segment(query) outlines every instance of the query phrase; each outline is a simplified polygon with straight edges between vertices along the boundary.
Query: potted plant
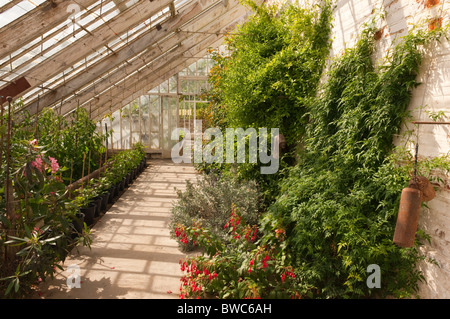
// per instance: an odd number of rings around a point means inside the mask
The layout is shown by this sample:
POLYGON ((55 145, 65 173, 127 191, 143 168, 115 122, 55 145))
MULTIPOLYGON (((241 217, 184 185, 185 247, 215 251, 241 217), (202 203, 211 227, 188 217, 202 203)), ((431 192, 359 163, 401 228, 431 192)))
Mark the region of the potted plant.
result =
POLYGON ((80 212, 84 214, 84 220, 88 226, 93 225, 97 206, 93 199, 95 197, 95 193, 93 192, 91 187, 85 186, 75 190, 75 197, 73 203, 79 208, 80 212))
POLYGON ((109 200, 110 196, 110 194, 111 182, 104 176, 103 176, 96 180, 96 186, 98 190, 99 196, 101 197, 102 201, 101 200, 100 210, 103 211, 107 209, 107 204, 109 200))

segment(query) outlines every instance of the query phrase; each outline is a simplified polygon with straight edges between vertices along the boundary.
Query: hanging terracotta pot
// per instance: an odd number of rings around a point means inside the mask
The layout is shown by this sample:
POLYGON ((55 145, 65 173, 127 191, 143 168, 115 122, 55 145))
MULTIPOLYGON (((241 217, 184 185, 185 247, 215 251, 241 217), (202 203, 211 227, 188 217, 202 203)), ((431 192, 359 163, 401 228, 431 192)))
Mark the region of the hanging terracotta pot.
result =
POLYGON ((396 244, 400 247, 412 247, 414 244, 415 236, 417 229, 418 221, 421 205, 421 191, 415 188, 408 188, 403 189, 400 202, 399 211, 397 219, 393 241, 396 244))
POLYGON ((426 177, 422 176, 418 176, 414 178, 409 182, 409 187, 417 189, 421 191, 421 200, 425 202, 432 200, 435 196, 436 196, 435 191, 432 185, 426 177))

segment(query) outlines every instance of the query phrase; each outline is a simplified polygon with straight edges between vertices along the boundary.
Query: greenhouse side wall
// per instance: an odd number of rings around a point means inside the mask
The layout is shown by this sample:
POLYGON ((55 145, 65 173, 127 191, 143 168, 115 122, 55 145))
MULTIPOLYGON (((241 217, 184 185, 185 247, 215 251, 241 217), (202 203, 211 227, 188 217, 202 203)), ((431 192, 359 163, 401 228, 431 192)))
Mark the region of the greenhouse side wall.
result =
MULTIPOLYGON (((377 52, 373 59, 376 64, 386 54, 388 49, 401 37, 407 34, 414 24, 429 26, 441 17, 443 25, 449 23, 450 11, 450 2, 443 0, 427 0, 423 1, 399 0, 338 0, 334 13, 333 30, 333 40, 331 56, 337 56, 345 49, 353 46, 363 25, 377 13, 384 13, 386 18, 377 20, 381 36, 377 41, 377 52)), ((428 282, 420 284, 419 296, 423 298, 450 298, 450 250, 448 249, 450 241, 450 197, 449 176, 443 173, 441 184, 436 193, 436 197, 427 203, 427 207, 422 208, 419 220, 419 227, 431 236, 431 244, 426 243, 422 250, 426 256, 434 259, 439 266, 433 263, 422 261, 419 266, 428 282)), ((417 80, 422 84, 413 91, 410 111, 414 121, 431 121, 429 114, 445 114, 448 122, 450 115, 450 44, 444 40, 431 49, 425 56, 417 80)), ((414 129, 414 137, 407 146, 414 152, 414 146, 417 141, 419 148, 419 157, 435 157, 450 152, 450 125, 422 125, 416 126, 409 123, 395 139, 396 146, 404 143, 404 132, 414 129), (415 138, 418 129, 418 139, 415 138)))

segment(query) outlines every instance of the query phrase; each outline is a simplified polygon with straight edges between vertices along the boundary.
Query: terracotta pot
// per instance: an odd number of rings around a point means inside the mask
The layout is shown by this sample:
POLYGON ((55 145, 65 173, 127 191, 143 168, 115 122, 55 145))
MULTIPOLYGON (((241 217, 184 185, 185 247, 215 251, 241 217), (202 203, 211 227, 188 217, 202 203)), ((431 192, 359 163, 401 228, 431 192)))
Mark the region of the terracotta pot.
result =
POLYGON ((417 229, 418 221, 421 205, 421 194, 420 190, 413 188, 404 188, 402 192, 397 220, 395 230, 393 241, 396 244, 400 247, 412 247, 414 244, 415 236, 417 229))
POLYGON ((413 177, 409 183, 409 187, 417 189, 421 191, 421 200, 425 202, 432 200, 436 195, 433 187, 429 180, 423 176, 418 176, 414 179, 413 177))

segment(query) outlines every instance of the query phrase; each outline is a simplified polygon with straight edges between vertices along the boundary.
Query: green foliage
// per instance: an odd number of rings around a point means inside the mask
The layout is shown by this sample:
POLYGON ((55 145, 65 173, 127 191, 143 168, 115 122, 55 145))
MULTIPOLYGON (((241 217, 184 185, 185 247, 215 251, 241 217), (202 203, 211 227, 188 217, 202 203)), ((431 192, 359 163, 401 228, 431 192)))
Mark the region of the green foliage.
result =
POLYGON ((114 185, 122 181, 123 178, 139 165, 139 163, 145 158, 145 153, 143 149, 143 145, 139 143, 135 144, 133 149, 127 150, 122 151, 112 156, 107 165, 108 167, 104 174, 102 174, 107 180, 110 183, 114 185))
POLYGON ((206 255, 199 256, 180 261, 180 269, 187 274, 181 278, 180 298, 192 298, 199 297, 229 299, 284 298, 301 298, 311 294, 310 287, 302 283, 302 275, 297 273, 289 263, 289 256, 285 250, 285 238, 283 229, 277 229, 263 238, 259 237, 257 225, 249 225, 236 208, 231 207, 231 215, 225 225, 225 236, 220 237, 211 232, 209 228, 196 225, 185 229, 188 238, 198 241, 199 245, 204 249, 206 255))
POLYGON ((62 173, 63 180, 68 184, 77 180, 99 168, 101 157, 105 150, 103 143, 107 137, 100 135, 97 131, 97 126, 96 122, 91 120, 88 113, 84 108, 79 108, 71 115, 72 120, 63 117, 59 115, 52 109, 44 109, 40 114, 38 119, 36 137, 42 145, 47 145, 49 154, 58 160, 61 166, 66 168, 62 173))
MULTIPOLYGON (((227 37, 226 41, 230 54, 224 55, 215 51, 211 52, 215 64, 210 73, 211 90, 207 94, 210 101, 209 116, 205 116, 207 125, 221 128, 225 137, 225 127, 246 128, 278 128, 287 140, 287 147, 283 150, 278 174, 260 174, 260 167, 265 165, 258 160, 257 164, 249 163, 247 155, 246 164, 213 163, 209 164, 202 163, 196 167, 207 172, 213 169, 221 170, 224 175, 236 176, 242 180, 253 180, 257 182, 263 195, 265 206, 274 200, 278 194, 278 183, 283 177, 283 169, 295 162, 295 151, 304 133, 304 129, 308 119, 305 115, 316 93, 330 46, 329 36, 331 31, 332 1, 324 1, 322 7, 302 8, 294 6, 286 6, 280 13, 276 7, 265 5, 258 6, 253 1, 245 1, 255 13, 236 33, 227 37)), ((226 157, 226 147, 224 153, 226 157)))
MULTIPOLYGON (((56 272, 60 262, 64 260, 71 248, 79 242, 89 245, 90 241, 88 231, 77 237, 72 236, 75 230, 73 222, 76 218, 77 208, 73 206, 67 196, 65 185, 60 178, 60 168, 57 160, 48 155, 48 147, 39 143, 34 137, 28 118, 19 125, 12 123, 9 174, 11 180, 13 211, 9 213, 6 209, 5 192, 5 174, 0 174, 0 288, 1 296, 14 297, 22 297, 28 293, 32 286, 52 275, 56 272)), ((6 167, 5 152, 3 153, 1 168, 6 167)), ((8 149, 3 144, 2 151, 8 149)))
POLYGON ((213 51, 216 66, 211 70, 210 80, 212 87, 209 98, 212 102, 210 106, 212 114, 210 125, 224 127, 258 128, 263 127, 279 128, 286 137, 289 146, 295 145, 303 133, 302 128, 307 121, 304 116, 310 98, 315 96, 325 61, 329 51, 329 36, 331 29, 331 4, 326 0, 320 11, 318 5, 314 10, 289 6, 279 13, 275 7, 263 6, 258 7, 253 2, 247 2, 256 12, 235 34, 228 37, 226 42, 231 53, 228 57, 213 51))
MULTIPOLYGON (((313 298, 345 298, 410 297, 417 292, 418 283, 425 278, 416 266, 424 258, 419 251, 419 244, 428 237, 422 230, 418 230, 415 248, 401 249, 392 242, 402 188, 407 187, 414 168, 414 159, 409 151, 393 145, 393 138, 409 115, 407 110, 413 89, 419 85, 416 80, 423 57, 430 44, 445 35, 446 29, 421 30, 415 28, 392 49, 381 66, 375 67, 372 60, 376 30, 369 26, 363 31, 357 44, 332 61, 328 73, 320 90, 318 85, 328 48, 331 7, 325 7, 320 14, 292 7, 276 16, 272 8, 260 7, 250 3, 257 13, 236 34, 227 38, 232 55, 226 56, 213 52, 216 64, 211 73, 210 115, 207 119, 210 126, 231 127, 279 127, 286 136, 289 148, 283 159, 281 172, 269 178, 257 177, 259 164, 203 164, 198 167, 207 172, 218 168, 224 179, 236 176, 243 180, 257 180, 267 204, 273 201, 260 221, 259 240, 255 242, 242 242, 233 228, 227 243, 201 222, 185 223, 181 231, 187 240, 195 240, 205 250, 206 256, 189 259, 181 264, 190 271, 184 278, 181 297, 201 297, 210 294, 224 298, 299 296, 313 298), (255 277, 250 277, 249 265, 258 251, 271 251, 276 235, 286 232, 285 240, 277 247, 272 267, 255 277), (369 289, 366 283, 370 263, 381 267, 382 285, 380 289, 369 289), (279 277, 281 267, 292 267, 296 279, 288 290, 284 289, 279 277)), ((418 171, 430 179, 439 182, 439 171, 449 172, 448 154, 436 158, 419 160, 418 171)), ((433 120, 444 119, 445 113, 429 113, 433 120)))
POLYGON ((421 258, 417 247, 406 249, 399 248, 392 243, 401 190, 409 184, 411 167, 399 166, 399 157, 392 156, 394 134, 398 133, 400 125, 406 116, 412 89, 418 85, 415 81, 422 57, 422 49, 427 44, 441 35, 435 32, 419 32, 404 37, 384 64, 376 71, 370 58, 374 48, 373 30, 367 29, 362 35, 355 48, 349 49, 339 58, 332 65, 322 92, 308 113, 310 121, 306 127, 307 136, 300 162, 290 170, 289 176, 281 184, 281 194, 266 217, 278 219, 287 225, 288 244, 298 270, 302 273, 306 284, 317 287, 314 297, 331 298, 385 297, 389 295, 400 297, 410 296, 416 291, 418 281, 424 277, 415 267, 421 258), (369 264, 377 264, 382 268, 382 289, 369 289, 366 284, 366 269, 369 264))

